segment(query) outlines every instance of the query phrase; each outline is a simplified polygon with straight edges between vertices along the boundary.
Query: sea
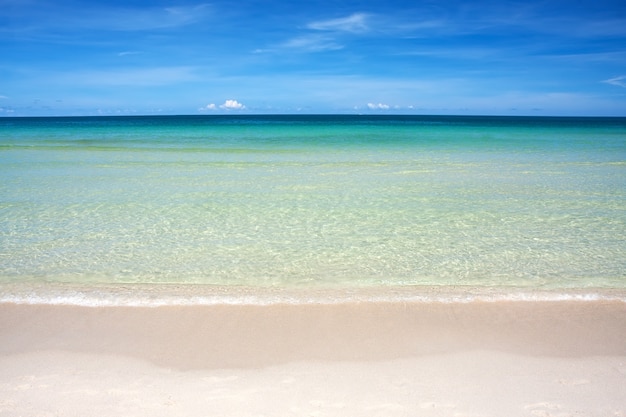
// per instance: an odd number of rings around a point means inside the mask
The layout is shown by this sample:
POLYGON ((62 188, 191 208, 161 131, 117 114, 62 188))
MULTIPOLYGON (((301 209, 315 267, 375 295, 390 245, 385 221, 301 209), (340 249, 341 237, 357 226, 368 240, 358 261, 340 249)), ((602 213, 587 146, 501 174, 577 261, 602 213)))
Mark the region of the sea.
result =
POLYGON ((0 300, 26 302, 54 296, 76 301, 104 287, 127 297, 158 293, 159 289, 176 288, 188 297, 205 288, 218 288, 225 294, 279 291, 347 293, 363 290, 370 294, 396 289, 402 294, 421 294, 423 289, 469 289, 502 294, 545 292, 552 294, 587 294, 626 289, 626 118, 349 115, 207 115, 198 116, 165 116, 0 118, 0 300), (56 293, 49 288, 67 289, 56 293))

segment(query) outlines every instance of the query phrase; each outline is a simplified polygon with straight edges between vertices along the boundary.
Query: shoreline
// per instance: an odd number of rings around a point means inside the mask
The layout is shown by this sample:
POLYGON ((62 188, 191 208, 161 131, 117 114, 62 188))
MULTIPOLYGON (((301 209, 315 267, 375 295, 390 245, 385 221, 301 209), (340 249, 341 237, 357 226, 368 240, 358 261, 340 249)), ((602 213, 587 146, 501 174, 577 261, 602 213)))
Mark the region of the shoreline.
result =
POLYGON ((514 302, 605 301, 626 303, 626 288, 591 287, 587 288, 552 288, 477 286, 465 285, 447 286, 408 285, 402 286, 389 285, 352 287, 334 286, 294 286, 288 287, 266 286, 230 286, 203 284, 97 283, 82 284, 64 283, 1 283, 0 304, 51 305, 93 307, 153 307, 176 306, 244 305, 267 306, 283 304, 288 305, 303 305, 361 303, 436 303, 451 304, 482 302, 514 302))

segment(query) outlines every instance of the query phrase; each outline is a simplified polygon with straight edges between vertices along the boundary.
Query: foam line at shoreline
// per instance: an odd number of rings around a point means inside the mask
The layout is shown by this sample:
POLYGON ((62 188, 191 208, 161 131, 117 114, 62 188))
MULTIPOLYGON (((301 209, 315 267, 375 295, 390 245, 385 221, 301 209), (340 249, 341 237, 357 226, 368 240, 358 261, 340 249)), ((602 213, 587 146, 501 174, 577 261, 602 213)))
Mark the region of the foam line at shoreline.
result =
POLYGON ((36 305, 62 305, 86 307, 147 307, 232 305, 265 306, 280 304, 291 305, 362 303, 432 303, 453 304, 500 302, 546 302, 569 301, 585 302, 606 301, 626 303, 626 290, 601 288, 589 289, 534 289, 514 287, 427 287, 417 286, 395 287, 333 288, 293 288, 233 287, 194 285, 151 285, 147 284, 127 285, 96 285, 92 286, 60 285, 30 285, 10 284, 1 286, 0 303, 36 305))

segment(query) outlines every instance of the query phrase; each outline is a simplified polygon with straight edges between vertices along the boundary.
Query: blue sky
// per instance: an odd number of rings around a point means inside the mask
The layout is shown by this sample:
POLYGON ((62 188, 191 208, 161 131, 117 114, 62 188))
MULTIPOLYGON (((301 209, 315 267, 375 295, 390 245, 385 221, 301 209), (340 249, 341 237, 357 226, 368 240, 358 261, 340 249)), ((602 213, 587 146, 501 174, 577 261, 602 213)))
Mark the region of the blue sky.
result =
POLYGON ((626 1, 532 1, 405 1, 401 0, 369 1, 202 0, 195 1, 0 0, 0 116, 61 115, 279 113, 361 113, 626 116, 626 1))

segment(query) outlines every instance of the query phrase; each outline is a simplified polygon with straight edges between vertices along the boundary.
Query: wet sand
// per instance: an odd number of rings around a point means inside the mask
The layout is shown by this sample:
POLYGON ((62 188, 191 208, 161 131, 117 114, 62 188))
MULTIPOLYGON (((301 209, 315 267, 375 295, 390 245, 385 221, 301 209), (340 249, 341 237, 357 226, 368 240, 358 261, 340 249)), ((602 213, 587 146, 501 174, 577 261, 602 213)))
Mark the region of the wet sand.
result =
POLYGON ((312 416, 578 416, 626 416, 626 302, 599 300, 595 301, 514 301, 451 303, 427 302, 350 302, 331 304, 205 305, 142 307, 90 307, 38 304, 0 303, 0 416, 132 415, 137 416, 312 416))

